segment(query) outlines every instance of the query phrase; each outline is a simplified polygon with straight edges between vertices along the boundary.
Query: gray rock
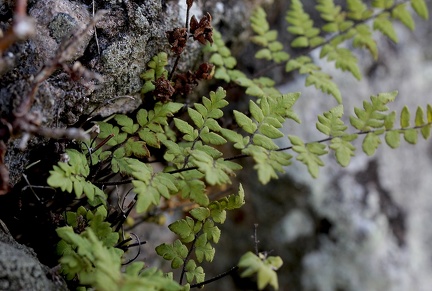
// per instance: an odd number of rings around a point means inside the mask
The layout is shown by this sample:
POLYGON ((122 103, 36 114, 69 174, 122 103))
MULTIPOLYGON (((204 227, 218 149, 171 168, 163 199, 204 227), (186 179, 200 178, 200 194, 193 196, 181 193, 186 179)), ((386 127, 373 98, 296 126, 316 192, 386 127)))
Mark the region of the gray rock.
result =
POLYGON ((63 290, 68 290, 64 282, 60 276, 51 274, 49 269, 41 264, 38 260, 35 253, 30 249, 17 243, 10 235, 6 233, 0 228, 0 290, 15 291, 23 290, 46 291, 50 290, 54 291, 63 290))

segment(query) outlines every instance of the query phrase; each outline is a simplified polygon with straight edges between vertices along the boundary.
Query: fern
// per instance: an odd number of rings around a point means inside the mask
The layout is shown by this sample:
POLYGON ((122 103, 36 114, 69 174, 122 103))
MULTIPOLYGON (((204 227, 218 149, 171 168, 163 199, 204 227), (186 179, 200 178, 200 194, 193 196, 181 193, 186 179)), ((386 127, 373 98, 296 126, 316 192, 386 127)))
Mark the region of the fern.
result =
POLYGON ((122 250, 104 245, 91 228, 86 229, 81 235, 74 233, 71 227, 63 227, 57 229, 57 233, 63 240, 71 246, 72 251, 63 255, 60 262, 67 271, 70 276, 78 275, 81 283, 81 284, 91 286, 99 290, 135 290, 139 289, 144 290, 188 290, 187 286, 183 288, 170 278, 166 276, 161 272, 154 269, 146 269, 141 272, 144 266, 142 263, 134 263, 126 268, 125 274, 120 271, 121 265, 121 261, 120 257, 122 250))
POLYGON ((237 63, 236 59, 231 55, 231 51, 226 47, 224 42, 222 39, 222 35, 215 30, 213 34, 214 42, 211 46, 209 43, 204 49, 204 52, 209 52, 213 53, 209 60, 210 63, 214 64, 216 68, 214 72, 214 77, 218 79, 224 80, 226 82, 230 82, 234 78, 245 75, 239 71, 234 69, 237 63))
MULTIPOLYGON (((347 14, 343 13, 341 6, 335 5, 333 0, 319 0, 316 8, 320 13, 321 18, 327 23, 322 27, 322 31, 329 33, 335 33, 347 31, 351 27, 354 25, 353 21, 347 20, 347 14)), ((347 1, 348 8, 356 13, 362 14, 362 7, 352 7, 359 4, 357 1, 347 1)), ((350 14, 348 12, 348 18, 352 18, 350 14)))
POLYGON ((154 82, 158 79, 162 77, 166 79, 168 78, 168 71, 164 68, 168 63, 168 55, 164 52, 162 52, 157 55, 153 57, 151 61, 148 64, 149 70, 146 71, 140 76, 145 82, 141 90, 141 94, 145 94, 154 90, 155 90, 155 86, 154 82))
POLYGON ((276 63, 280 63, 289 60, 289 54, 283 51, 283 46, 281 42, 277 41, 278 33, 276 30, 270 30, 266 18, 266 12, 261 8, 257 8, 254 12, 251 17, 251 26, 256 35, 251 38, 251 41, 263 47, 255 54, 255 58, 260 59, 272 60, 276 63))
POLYGON ((315 47, 323 43, 324 39, 318 35, 321 33, 319 28, 314 27, 314 23, 308 14, 304 11, 302 3, 298 0, 291 1, 290 9, 287 11, 286 20, 289 24, 287 31, 297 36, 291 43, 291 46, 295 48, 306 47, 315 47))
POLYGON ((319 156, 326 154, 325 145, 316 142, 305 144, 303 142, 300 138, 290 135, 289 138, 293 146, 293 150, 298 153, 297 160, 298 160, 305 164, 308 168, 309 173, 315 178, 318 177, 319 167, 325 166, 323 162, 319 156))
POLYGON ((427 6, 425 0, 411 0, 411 5, 414 10, 418 15, 424 19, 428 19, 429 18, 429 14, 427 6))
MULTIPOLYGON (((254 58, 271 62, 270 66, 284 66, 287 73, 296 72, 305 75, 305 84, 333 96, 339 105, 318 116, 316 129, 326 136, 323 140, 307 142, 294 135, 287 135, 292 146, 280 149, 278 140, 286 137, 281 130, 284 122, 301 122, 293 108, 301 93, 281 93, 272 79, 264 76, 250 77, 236 69, 237 62, 225 44, 220 33, 211 30, 211 16, 207 15, 199 22, 193 17, 193 32, 187 27, 181 29, 191 38, 208 42, 204 49, 215 68, 208 65, 205 74, 243 89, 250 98, 248 111, 232 110, 233 121, 229 130, 223 122, 229 104, 225 90, 220 87, 192 104, 172 102, 168 96, 160 96, 158 90, 174 90, 171 80, 182 50, 186 48, 186 36, 182 47, 176 47, 177 61, 169 75, 167 70, 168 54, 161 52, 148 63, 148 69, 140 77, 145 81, 141 91, 144 99, 151 98, 152 107, 148 106, 128 115, 119 114, 97 123, 95 139, 82 143, 80 150, 68 149, 69 161, 55 165, 48 180, 49 185, 64 192, 74 193, 77 198, 86 196, 90 205, 102 205, 92 210, 82 206, 75 211, 65 212, 67 226, 57 229, 61 240, 58 246, 63 271, 69 279, 79 278, 80 284, 103 290, 186 290, 206 284, 203 263, 215 260, 215 245, 220 242, 221 232, 219 225, 226 221, 227 211, 240 208, 244 203, 244 192, 241 184, 238 193, 213 199, 208 194, 209 190, 231 184, 236 172, 243 168, 233 160, 242 157, 251 157, 260 182, 265 184, 276 178, 291 164, 293 155, 306 166, 312 177, 318 177, 320 167, 324 166, 323 157, 332 152, 341 166, 346 167, 356 153, 354 141, 362 137, 362 150, 368 155, 373 155, 383 140, 392 148, 399 147, 401 135, 407 143, 416 144, 419 135, 429 139, 432 122, 432 107, 417 108, 414 117, 406 106, 399 112, 389 112, 387 104, 396 98, 397 91, 371 96, 370 101, 363 101, 363 108, 355 108, 346 125, 343 120, 344 108, 340 91, 330 76, 307 55, 315 49, 320 49, 320 57, 334 63, 336 68, 351 73, 358 81, 362 77, 356 56, 346 43, 352 41, 352 46, 365 49, 376 59, 379 51, 372 31, 378 31, 395 42, 399 41, 392 25, 394 20, 400 21, 410 29, 414 29, 414 23, 406 4, 397 4, 393 1, 375 0, 371 8, 360 0, 348 0, 345 10, 331 0, 318 0, 316 8, 325 23, 322 28, 317 28, 299 0, 294 0, 287 12, 288 32, 294 36, 290 45, 296 55, 292 58, 286 51, 275 30, 270 29, 265 11, 259 7, 251 16, 252 35, 251 41, 260 47, 254 58), (164 274, 156 268, 144 268, 144 263, 134 263, 126 268, 125 273, 120 271, 124 250, 119 247, 119 234, 108 221, 106 196, 101 188, 128 183, 136 195, 134 202, 135 212, 150 215, 166 203, 192 203, 186 214, 167 226, 177 237, 176 241, 160 243, 155 252, 169 262, 173 269, 181 269, 180 281, 176 284, 170 274, 164 274), (223 147, 231 146, 240 153, 237 157, 225 157, 223 147), (394 127, 399 115, 400 128, 394 127)), ((243 277, 256 276, 259 290, 269 285, 278 289, 276 270, 283 264, 281 258, 247 252, 239 261, 243 277)), ((428 14, 424 0, 411 0, 411 6, 420 17, 427 18, 428 14)), ((188 12, 194 2, 187 1, 188 12)))
POLYGON ((386 116, 384 112, 388 111, 388 107, 385 105, 389 102, 394 101, 394 100, 398 93, 396 90, 392 92, 379 94, 371 97, 371 102, 363 101, 363 109, 355 108, 356 117, 352 116, 350 117, 350 121, 353 126, 357 129, 361 131, 366 131, 372 128, 381 128, 384 124, 384 120, 386 116))
POLYGON ((90 172, 89 166, 85 156, 77 151, 69 148, 66 152, 69 162, 61 162, 54 166, 47 181, 50 186, 55 188, 59 188, 63 191, 70 193, 74 192, 77 198, 80 198, 84 194, 92 205, 96 205, 100 203, 105 203, 106 199, 104 192, 99 188, 86 180, 90 172))
POLYGON ((320 53, 320 58, 327 57, 327 61, 335 61, 335 67, 343 71, 347 71, 351 72, 354 77, 359 80, 362 78, 360 70, 358 66, 358 60, 350 50, 343 48, 336 47, 329 45, 324 45, 320 53))
POLYGON ((253 252, 248 252, 242 256, 239 263, 239 267, 245 269, 241 275, 243 277, 249 277, 255 274, 257 277, 258 289, 262 290, 268 285, 272 286, 276 291, 278 288, 278 283, 276 271, 282 266, 282 258, 273 256, 267 257, 261 253, 257 255, 252 253, 253 252))
POLYGON ((168 226, 170 230, 180 237, 171 244, 163 243, 156 248, 156 252, 165 259, 171 262, 171 267, 175 269, 183 266, 183 273, 185 273, 187 281, 190 285, 194 280, 197 284, 204 282, 205 276, 202 267, 196 264, 204 261, 211 262, 214 258, 215 254, 215 250, 211 243, 218 243, 221 233, 220 229, 214 223, 224 223, 226 216, 226 210, 231 210, 239 208, 244 204, 244 191, 241 185, 238 194, 229 196, 213 202, 207 207, 201 207, 195 208, 189 211, 190 217, 176 221, 168 226), (188 250, 187 243, 193 243, 189 252, 188 250), (192 251, 197 261, 191 258, 192 251))
POLYGON ((412 30, 416 29, 415 28, 415 24, 413 19, 410 13, 406 8, 407 4, 405 3, 406 4, 401 4, 396 6, 392 11, 392 16, 393 18, 398 20, 404 24, 407 27, 412 30))

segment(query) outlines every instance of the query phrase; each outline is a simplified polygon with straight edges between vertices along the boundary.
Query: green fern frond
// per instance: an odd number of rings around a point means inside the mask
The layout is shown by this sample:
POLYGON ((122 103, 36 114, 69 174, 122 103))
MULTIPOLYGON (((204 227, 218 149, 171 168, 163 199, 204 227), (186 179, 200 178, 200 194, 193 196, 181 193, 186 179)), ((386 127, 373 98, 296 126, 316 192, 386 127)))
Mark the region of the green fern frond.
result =
POLYGON ((180 291, 186 289, 162 273, 152 268, 143 269, 144 263, 134 263, 127 268, 125 273, 121 272, 121 258, 123 251, 112 246, 105 245, 94 231, 94 228, 88 227, 83 233, 79 234, 74 233, 72 227, 60 227, 55 230, 63 243, 68 245, 71 251, 63 255, 60 260, 62 271, 68 279, 78 278, 81 285, 90 286, 99 290, 115 291, 118 290, 161 290, 180 291))
POLYGON ((388 107, 385 105, 389 102, 394 101, 394 100, 398 93, 397 91, 386 93, 381 93, 376 96, 371 96, 371 102, 363 101, 363 109, 358 108, 354 108, 355 113, 356 117, 350 115, 350 121, 352 126, 361 131, 366 131, 372 128, 383 128, 386 116, 385 112, 388 111, 388 107))
POLYGON ((374 19, 373 28, 381 32, 382 33, 394 42, 396 43, 398 42, 398 38, 395 30, 392 23, 389 18, 390 18, 390 13, 384 13, 374 19))
POLYGON ((183 219, 178 220, 172 223, 167 227, 180 238, 171 244, 163 243, 156 248, 156 253, 171 262, 172 268, 178 268, 185 264, 186 278, 188 283, 192 283, 194 280, 198 283, 203 282, 205 277, 202 267, 196 265, 195 260, 190 258, 188 254, 194 253, 198 264, 204 261, 211 262, 215 254, 215 249, 211 244, 219 242, 221 231, 214 223, 224 223, 226 216, 226 210, 238 209, 245 203, 243 187, 240 185, 238 193, 227 196, 213 202, 206 207, 197 207, 189 211, 189 216, 183 219), (193 250, 189 251, 186 245, 188 243, 192 243, 193 250))
POLYGON ((199 171, 205 174, 205 178, 207 183, 211 185, 217 185, 230 184, 232 179, 230 177, 235 175, 235 171, 239 171, 242 167, 238 164, 233 162, 227 161, 221 158, 216 159, 212 157, 208 154, 202 151, 198 150, 193 150, 191 154, 193 158, 191 162, 193 165, 197 166, 199 171))
POLYGON ((251 19, 251 25, 252 29, 256 34, 255 36, 251 37, 251 41, 263 47, 255 54, 255 58, 260 59, 272 60, 276 63, 280 63, 289 59, 289 54, 283 51, 283 45, 281 42, 277 41, 278 33, 276 30, 270 30, 270 28, 266 18, 267 16, 264 10, 259 6, 252 14, 251 19))
POLYGON ((314 27, 314 23, 310 16, 304 10, 301 1, 297 0, 293 0, 289 9, 286 15, 286 21, 290 24, 287 29, 287 31, 297 36, 291 43, 291 47, 295 48, 314 47, 318 46, 324 42, 323 38, 319 36, 320 32, 319 28, 314 27))
POLYGON ((411 5, 414 10, 421 18, 425 19, 425 20, 429 18, 429 13, 427 5, 425 1, 426 0, 411 0, 411 5))
POLYGON ((355 47, 366 48, 371 54, 375 60, 378 58, 378 50, 377 45, 375 40, 373 39, 371 30, 369 26, 365 24, 361 24, 352 29, 355 31, 355 35, 353 39, 353 46, 355 47))
POLYGON ((411 14, 406 8, 407 6, 406 2, 405 4, 401 4, 396 6, 392 11, 392 17, 400 21, 407 27, 412 30, 416 29, 415 28, 415 24, 411 14))
POLYGON ((276 290, 278 290, 278 283, 276 271, 282 266, 282 260, 280 257, 270 256, 268 257, 261 253, 257 255, 251 252, 248 252, 242 256, 238 264, 239 267, 245 269, 241 274, 241 277, 250 277, 256 274, 257 278, 258 289, 262 290, 268 285, 272 286, 276 290))
POLYGON ((168 75, 168 71, 164 68, 168 63, 168 56, 166 52, 161 52, 153 57, 151 61, 146 65, 150 68, 139 76, 145 81, 145 82, 141 90, 141 94, 145 94, 155 89, 154 81, 163 76, 166 79, 168 75))
POLYGON ((373 0, 372 2, 372 6, 376 8, 387 9, 391 8, 394 4, 394 0, 373 0))
POLYGON ((171 266, 174 270, 180 267, 184 264, 184 259, 186 259, 188 252, 188 250, 186 246, 179 240, 175 240, 172 244, 168 244, 164 243, 155 248, 158 255, 163 257, 166 260, 173 261, 171 262, 171 266))
POLYGON ((318 121, 316 124, 316 128, 321 132, 328 136, 332 137, 336 137, 344 135, 347 127, 341 119, 343 115, 343 105, 339 105, 329 111, 324 113, 318 116, 318 121))
POLYGON ((357 134, 352 134, 350 135, 346 135, 339 137, 333 138, 329 147, 330 148, 335 151, 335 156, 337 161, 341 166, 345 167, 349 165, 351 158, 351 157, 355 156, 355 148, 352 143, 352 141, 356 139, 358 136, 357 134))
POLYGON ((312 85, 323 92, 332 95, 340 105, 342 102, 342 97, 337 85, 331 80, 331 76, 323 72, 317 71, 315 71, 308 75, 306 79, 305 85, 307 86, 311 86, 312 85))
POLYGON ((354 157, 355 148, 352 144, 352 141, 356 139, 359 136, 356 134, 349 134, 345 133, 347 127, 341 119, 343 112, 343 105, 338 105, 338 106, 323 114, 318 116, 318 121, 316 125, 318 130, 331 138, 331 142, 329 148, 335 151, 336 160, 341 166, 346 167, 349 163, 353 155, 354 157))
POLYGON ((353 20, 358 21, 364 20, 370 18, 373 14, 373 10, 368 8, 366 4, 361 0, 348 0, 347 2, 348 12, 347 17, 353 20))
POLYGON ((371 156, 374 154, 381 142, 379 135, 382 131, 378 132, 369 132, 364 139, 362 144, 362 148, 365 153, 369 156, 371 156))
POLYGON ((362 76, 360 70, 358 66, 358 60, 350 50, 345 48, 341 48, 335 47, 331 45, 325 45, 321 50, 320 55, 320 59, 326 56, 328 61, 335 61, 335 67, 343 71, 347 71, 351 72, 354 77, 358 80, 361 80, 362 76))
POLYGON ((234 69, 237 63, 236 59, 231 55, 231 51, 226 46, 224 41, 223 41, 221 33, 213 29, 213 38, 214 42, 212 45, 208 44, 204 47, 203 51, 207 53, 211 53, 211 58, 210 56, 209 63, 215 64, 215 68, 213 77, 217 79, 223 80, 228 83, 229 82, 236 79, 236 78, 245 76, 244 73, 234 69))
POLYGON ((288 73, 294 70, 298 70, 300 74, 309 74, 306 78, 305 85, 308 86, 314 85, 318 90, 320 90, 325 93, 330 94, 336 99, 338 103, 342 103, 342 97, 340 92, 336 84, 331 80, 331 76, 325 73, 320 71, 322 69, 314 64, 312 62, 311 58, 304 56, 302 56, 295 59, 291 59, 291 60, 287 62, 285 69, 288 73))
POLYGON ((89 202, 93 205, 106 202, 106 197, 104 192, 99 188, 86 180, 86 179, 90 173, 88 162, 84 154, 72 149, 67 149, 66 153, 69 159, 69 162, 59 162, 58 165, 54 165, 47 180, 48 185, 55 188, 59 188, 63 191, 70 193, 74 192, 77 198, 81 198, 83 194, 88 198, 89 202))
POLYGON ((309 143, 305 144, 300 138, 293 135, 288 135, 289 139, 292 145, 293 150, 298 153, 297 160, 298 160, 307 166, 308 170, 312 177, 317 178, 319 174, 319 167, 324 166, 324 162, 319 157, 327 153, 326 146, 323 144, 317 142, 309 143))
POLYGON ((342 12, 341 6, 335 5, 333 0, 318 0, 318 4, 316 7, 317 11, 319 11, 322 19, 328 23, 322 26, 322 30, 329 33, 343 32, 352 27, 354 23, 346 20, 346 13, 342 12))
POLYGON ((262 147, 253 145, 249 145, 247 148, 242 151, 242 153, 252 157, 255 163, 254 168, 258 174, 258 180, 264 185, 268 183, 272 179, 278 179, 278 173, 284 173, 285 171, 283 167, 290 165, 292 156, 288 153, 270 150, 267 150, 262 147))

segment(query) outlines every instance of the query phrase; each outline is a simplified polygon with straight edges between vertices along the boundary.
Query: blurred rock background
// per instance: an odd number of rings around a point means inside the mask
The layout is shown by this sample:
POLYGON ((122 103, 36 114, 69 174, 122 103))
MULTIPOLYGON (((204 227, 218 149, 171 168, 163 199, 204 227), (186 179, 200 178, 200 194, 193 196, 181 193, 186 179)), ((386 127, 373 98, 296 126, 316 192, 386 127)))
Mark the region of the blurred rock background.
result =
MULTIPOLYGON (((432 235, 429 225, 432 218, 432 144, 420 138, 418 144, 413 146, 403 141, 398 149, 392 150, 384 142, 373 157, 367 157, 361 150, 361 139, 356 143, 357 153, 347 168, 341 168, 331 154, 324 159, 326 165, 322 168, 318 179, 311 178, 305 166, 294 160, 292 165, 286 168, 286 174, 264 186, 258 185, 256 174, 243 172, 239 179, 246 185, 247 199, 250 204, 232 217, 234 225, 224 225, 223 236, 216 260, 226 263, 214 273, 226 270, 236 262, 235 253, 242 253, 246 249, 253 250, 253 224, 258 223, 259 249, 283 257, 284 264, 279 272, 280 290, 317 290, 321 291, 344 290, 431 290, 432 252, 430 246, 432 235), (227 244, 232 244, 229 253, 225 254, 227 244)), ((396 90, 400 91, 396 101, 389 105, 390 109, 400 111, 405 104, 414 115, 417 106, 424 107, 432 102, 432 51, 431 44, 432 22, 416 18, 416 30, 411 32, 400 24, 395 25, 400 43, 395 44, 378 34, 379 59, 375 63, 368 53, 357 50, 364 77, 360 82, 348 74, 344 74, 334 69, 333 65, 319 60, 319 52, 312 52, 313 56, 326 72, 331 74, 341 90, 347 123, 354 107, 361 107, 363 100, 369 100, 369 95, 396 90)), ((303 92, 294 109, 301 116, 302 124, 287 123, 284 129, 285 133, 300 136, 306 141, 315 141, 325 137, 315 129, 316 116, 337 105, 331 96, 325 95, 312 88, 304 88, 304 79, 300 76, 284 76, 282 71, 272 72, 281 82, 280 89, 284 92, 303 92)), ((282 34, 286 34, 285 12, 289 1, 277 1, 266 8, 275 27, 282 34)), ((224 290, 254 290, 234 277, 232 282, 221 281, 224 290)), ((242 64, 253 72, 260 69, 248 62, 245 56, 242 64)), ((287 138, 280 141, 280 146, 290 146, 287 138)), ((220 284, 209 290, 221 290, 220 284)))

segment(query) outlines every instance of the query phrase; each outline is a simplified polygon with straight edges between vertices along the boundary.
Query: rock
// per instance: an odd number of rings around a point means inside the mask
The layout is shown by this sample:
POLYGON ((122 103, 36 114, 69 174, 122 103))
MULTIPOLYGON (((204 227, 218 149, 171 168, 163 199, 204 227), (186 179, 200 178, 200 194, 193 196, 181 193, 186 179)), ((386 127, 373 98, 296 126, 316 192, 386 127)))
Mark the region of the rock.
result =
POLYGON ((68 290, 66 285, 62 278, 58 275, 50 274, 50 270, 39 262, 35 254, 31 249, 17 243, 10 235, 3 231, 0 226, 0 290, 16 291, 23 290, 46 291, 51 290, 53 291, 68 290))

